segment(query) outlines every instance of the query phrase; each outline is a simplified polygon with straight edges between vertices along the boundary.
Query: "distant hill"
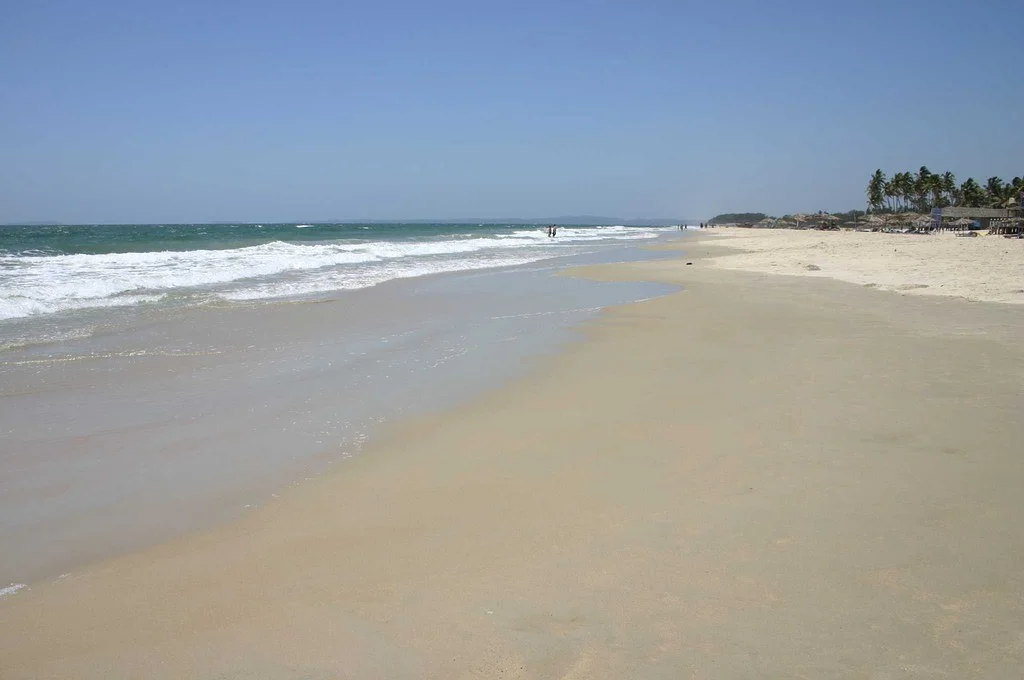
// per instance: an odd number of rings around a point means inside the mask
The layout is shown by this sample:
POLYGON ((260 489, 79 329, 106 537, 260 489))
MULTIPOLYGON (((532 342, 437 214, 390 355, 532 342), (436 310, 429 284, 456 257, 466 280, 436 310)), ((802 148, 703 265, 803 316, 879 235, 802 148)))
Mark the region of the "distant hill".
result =
POLYGON ((728 224, 755 223, 764 219, 768 216, 763 213, 726 213, 715 216, 707 223, 712 224, 728 224))

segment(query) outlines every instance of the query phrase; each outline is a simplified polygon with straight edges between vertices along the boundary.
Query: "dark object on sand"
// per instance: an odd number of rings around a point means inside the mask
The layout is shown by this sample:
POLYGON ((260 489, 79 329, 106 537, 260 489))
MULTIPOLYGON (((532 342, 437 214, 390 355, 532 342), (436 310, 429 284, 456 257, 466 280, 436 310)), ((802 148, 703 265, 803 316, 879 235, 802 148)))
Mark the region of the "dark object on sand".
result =
POLYGON ((694 263, 692 262, 686 262, 686 265, 691 265, 694 263))

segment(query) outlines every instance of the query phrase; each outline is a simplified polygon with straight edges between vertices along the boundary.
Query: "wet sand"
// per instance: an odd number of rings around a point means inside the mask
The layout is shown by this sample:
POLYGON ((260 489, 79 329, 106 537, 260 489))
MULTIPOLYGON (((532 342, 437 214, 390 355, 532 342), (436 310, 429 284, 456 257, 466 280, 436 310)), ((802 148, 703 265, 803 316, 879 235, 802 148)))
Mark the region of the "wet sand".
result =
POLYGON ((725 250, 701 240, 687 245, 686 259, 589 268, 587 277, 681 282, 683 292, 611 310, 585 327, 586 339, 556 356, 537 359, 531 375, 461 408, 394 427, 364 453, 228 526, 102 563, 0 600, 0 678, 164 678, 819 678, 1014 677, 1024 665, 1024 468, 1023 464, 1024 316, 1019 306, 897 295, 837 281, 721 270, 706 259, 725 250))
MULTIPOLYGON (((0 352, 0 586, 44 580, 119 554, 136 551, 235 519, 291 484, 317 474, 358 452, 383 424, 450 408, 521 373, 529 357, 552 351, 573 337, 572 328, 607 305, 646 298, 674 288, 649 284, 611 284, 555 276, 565 266, 561 261, 467 273, 450 273, 391 282, 322 299, 149 311, 109 330, 75 341, 34 345, 0 352)), ((647 257, 653 255, 620 248, 576 258, 647 257)))

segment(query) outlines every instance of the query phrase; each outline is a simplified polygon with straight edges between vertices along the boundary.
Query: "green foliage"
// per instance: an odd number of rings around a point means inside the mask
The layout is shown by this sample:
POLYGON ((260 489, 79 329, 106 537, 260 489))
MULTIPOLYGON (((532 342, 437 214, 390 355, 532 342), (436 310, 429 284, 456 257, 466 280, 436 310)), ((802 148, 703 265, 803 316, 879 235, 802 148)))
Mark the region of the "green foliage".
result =
POLYGON ((707 223, 712 224, 731 224, 754 223, 767 218, 767 215, 763 213, 726 213, 715 216, 707 223))
POLYGON ((881 169, 877 169, 869 181, 867 192, 868 204, 872 209, 880 210, 884 206, 885 200, 885 192, 887 184, 887 179, 885 174, 881 169))
POLYGON ((961 200, 961 205, 967 207, 984 207, 987 202, 987 195, 985 191, 973 178, 969 178, 960 186, 961 200))
POLYGON ((1016 176, 1011 183, 1006 183, 998 177, 989 177, 984 187, 971 178, 958 186, 955 175, 951 172, 939 174, 933 173, 925 166, 921 166, 917 172, 897 172, 889 179, 880 168, 872 174, 867 185, 867 201, 869 209, 878 212, 897 212, 911 209, 918 212, 929 212, 932 208, 951 206, 976 207, 1005 207, 1024 190, 1024 179, 1016 176))

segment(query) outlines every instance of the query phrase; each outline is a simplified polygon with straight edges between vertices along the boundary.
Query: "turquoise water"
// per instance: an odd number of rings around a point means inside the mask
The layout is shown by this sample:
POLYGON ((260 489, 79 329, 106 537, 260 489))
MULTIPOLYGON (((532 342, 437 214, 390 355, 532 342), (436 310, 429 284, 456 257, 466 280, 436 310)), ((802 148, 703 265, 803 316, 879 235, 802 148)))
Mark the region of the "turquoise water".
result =
POLYGON ((245 248, 278 241, 299 244, 316 244, 321 242, 382 240, 401 242, 506 234, 532 226, 460 224, 394 223, 357 224, 353 223, 277 223, 273 224, 180 224, 158 225, 17 225, 0 227, 0 255, 36 255, 95 254, 245 248))
POLYGON ((15 226, 0 227, 0 322, 106 308, 162 305, 196 305, 307 296, 368 287, 393 279, 523 264, 556 257, 579 254, 628 241, 650 240, 671 230, 663 227, 561 226, 555 238, 549 238, 543 226, 487 224, 286 224, 236 224, 15 226))

